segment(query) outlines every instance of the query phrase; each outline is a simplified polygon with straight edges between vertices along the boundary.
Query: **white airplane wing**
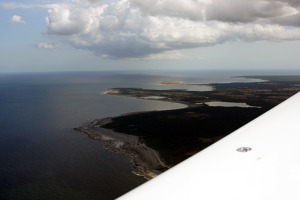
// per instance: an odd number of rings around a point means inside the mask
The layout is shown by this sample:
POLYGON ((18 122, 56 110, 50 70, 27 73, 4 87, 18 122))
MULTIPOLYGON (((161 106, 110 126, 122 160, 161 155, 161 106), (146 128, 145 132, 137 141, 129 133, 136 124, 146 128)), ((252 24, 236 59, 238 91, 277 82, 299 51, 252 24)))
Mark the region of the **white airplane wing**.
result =
POLYGON ((300 92, 292 97, 246 125, 214 144, 155 178, 149 181, 119 198, 119 200, 156 200, 160 199, 165 200, 186 200, 190 199, 217 200, 281 200, 285 199, 292 200, 300 200, 300 92))

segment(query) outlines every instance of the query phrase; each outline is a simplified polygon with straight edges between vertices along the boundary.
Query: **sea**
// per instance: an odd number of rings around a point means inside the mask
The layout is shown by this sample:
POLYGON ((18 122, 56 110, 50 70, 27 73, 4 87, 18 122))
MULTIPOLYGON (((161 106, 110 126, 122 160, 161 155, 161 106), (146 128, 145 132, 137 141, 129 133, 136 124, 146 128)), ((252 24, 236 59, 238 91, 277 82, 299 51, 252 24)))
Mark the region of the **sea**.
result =
POLYGON ((256 79, 247 79, 235 76, 281 74, 284 72, 262 72, 258 73, 253 71, 173 71, 109 71, 75 72, 23 73, 0 74, 0 200, 45 200, 49 199, 64 200, 99 200, 114 199, 147 181, 142 177, 137 176, 132 173, 132 164, 127 156, 110 152, 105 149, 103 142, 92 140, 84 134, 72 129, 82 125, 86 122, 96 118, 111 117, 133 112, 176 109, 185 107, 186 105, 156 100, 138 99, 130 97, 106 95, 102 93, 107 89, 117 87, 133 87, 155 89, 182 89, 201 91, 208 91, 213 89, 207 85, 197 86, 193 85, 189 86, 163 85, 157 83, 161 81, 170 81, 177 80, 192 83, 206 84, 215 83, 261 81, 256 79))

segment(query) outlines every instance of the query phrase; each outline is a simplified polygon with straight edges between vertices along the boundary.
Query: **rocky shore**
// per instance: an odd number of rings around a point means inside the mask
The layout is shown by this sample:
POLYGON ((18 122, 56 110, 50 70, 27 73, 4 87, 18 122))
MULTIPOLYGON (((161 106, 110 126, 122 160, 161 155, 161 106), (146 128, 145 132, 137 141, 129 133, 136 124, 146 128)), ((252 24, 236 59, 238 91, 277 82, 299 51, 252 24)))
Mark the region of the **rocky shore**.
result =
POLYGON ((94 140, 98 140, 106 142, 105 148, 110 151, 123 154, 129 156, 131 161, 133 164, 133 173, 137 175, 142 176, 148 180, 154 178, 162 172, 169 168, 160 157, 159 153, 153 149, 145 145, 143 141, 137 136, 131 135, 115 132, 109 129, 103 128, 102 126, 110 122, 112 118, 105 118, 101 119, 97 119, 90 121, 86 123, 83 126, 73 129, 84 133, 94 140))
MULTIPOLYGON (((141 112, 122 115, 112 118, 96 119, 89 122, 80 127, 75 129, 86 134, 92 139, 104 141, 106 144, 105 148, 113 152, 120 153, 129 156, 134 167, 133 173, 144 177, 150 179, 156 176, 170 167, 177 164, 198 152, 252 120, 299 91, 300 89, 300 76, 254 76, 250 78, 254 78, 268 80, 263 82, 227 83, 221 83, 209 84, 215 89, 211 91, 163 90, 136 88, 111 88, 102 93, 108 95, 117 95, 133 97, 143 99, 156 100, 186 104, 186 108, 174 110, 141 112)), ((161 82, 167 84, 184 84, 177 81, 161 82)))

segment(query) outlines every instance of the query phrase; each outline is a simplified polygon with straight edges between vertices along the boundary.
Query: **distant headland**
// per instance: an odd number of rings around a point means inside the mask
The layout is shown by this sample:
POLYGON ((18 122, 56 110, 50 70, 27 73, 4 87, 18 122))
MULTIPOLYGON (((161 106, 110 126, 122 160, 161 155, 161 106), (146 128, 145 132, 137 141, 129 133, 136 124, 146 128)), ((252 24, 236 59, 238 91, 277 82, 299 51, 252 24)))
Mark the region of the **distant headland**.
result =
MULTIPOLYGON (((296 93, 300 91, 300 76, 249 76, 245 78, 253 78, 267 80, 263 82, 239 83, 220 83, 208 84, 215 89, 211 91, 204 91, 168 90, 157 90, 138 88, 109 88, 102 94, 127 96, 144 99, 156 100, 181 103, 188 106, 182 109, 161 111, 154 111, 135 113, 131 113, 111 118, 98 119, 88 122, 82 126, 74 129, 84 133, 93 139, 105 141, 107 149, 114 152, 129 155, 134 166, 134 173, 143 177, 150 179, 174 165, 193 155, 252 120, 296 93)), ((181 81, 162 81, 158 84, 188 84, 181 81)))

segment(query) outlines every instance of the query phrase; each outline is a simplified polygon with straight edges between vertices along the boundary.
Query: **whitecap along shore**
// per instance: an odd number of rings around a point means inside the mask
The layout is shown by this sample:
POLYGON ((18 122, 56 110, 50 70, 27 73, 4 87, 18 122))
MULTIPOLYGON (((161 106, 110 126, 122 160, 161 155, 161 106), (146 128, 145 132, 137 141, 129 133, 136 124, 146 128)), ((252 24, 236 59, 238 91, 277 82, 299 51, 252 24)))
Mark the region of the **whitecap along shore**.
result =
POLYGON ((133 173, 139 176, 142 176, 148 180, 150 180, 169 168, 162 159, 157 151, 149 147, 137 136, 136 136, 115 132, 112 130, 100 127, 110 122, 112 118, 104 118, 102 119, 97 119, 90 121, 86 123, 83 126, 73 129, 84 133, 94 140, 104 141, 106 145, 105 146, 106 149, 112 152, 123 154, 129 156, 134 168, 133 173))

